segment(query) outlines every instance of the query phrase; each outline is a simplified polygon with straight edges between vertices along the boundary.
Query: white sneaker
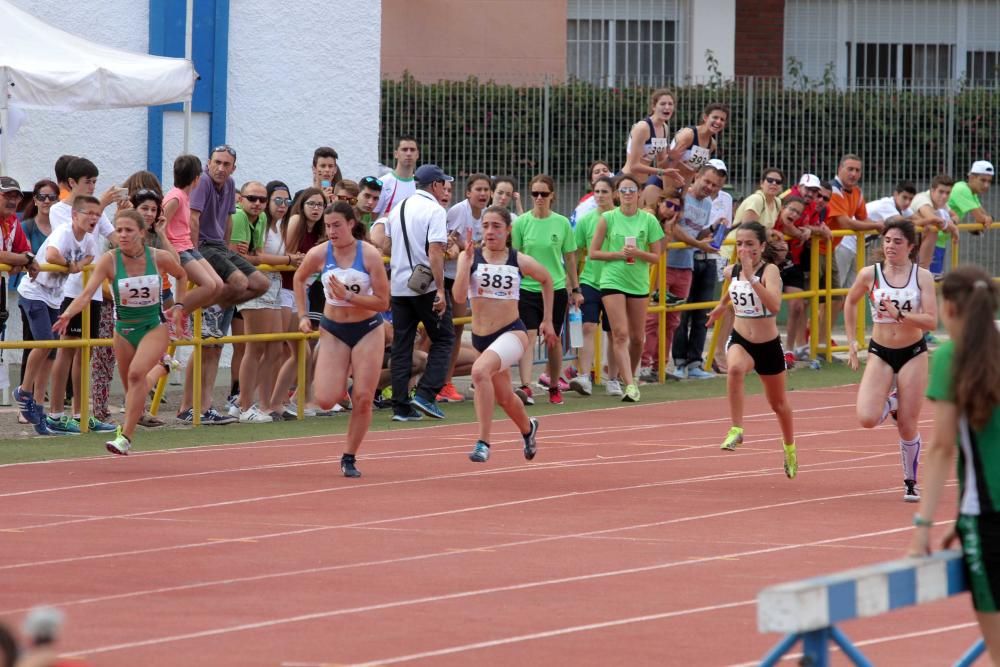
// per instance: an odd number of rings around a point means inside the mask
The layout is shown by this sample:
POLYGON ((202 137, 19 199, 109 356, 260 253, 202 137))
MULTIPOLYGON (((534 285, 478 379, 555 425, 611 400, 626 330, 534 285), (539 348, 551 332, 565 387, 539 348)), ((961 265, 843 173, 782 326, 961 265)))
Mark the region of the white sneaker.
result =
POLYGON ((242 423, 268 423, 273 421, 272 417, 259 411, 255 406, 251 406, 248 410, 239 413, 239 421, 242 423))
POLYGON ((620 382, 617 380, 608 379, 605 383, 606 394, 610 396, 623 396, 624 394, 620 382))
POLYGON ((227 412, 229 416, 242 420, 242 415, 243 413, 238 405, 232 405, 228 408, 227 412))
POLYGON ((589 377, 584 375, 577 375, 569 381, 569 387, 581 395, 588 396, 592 395, 592 383, 589 377))
POLYGON ((318 415, 318 411, 312 407, 305 407, 303 413, 305 417, 315 417, 318 415))

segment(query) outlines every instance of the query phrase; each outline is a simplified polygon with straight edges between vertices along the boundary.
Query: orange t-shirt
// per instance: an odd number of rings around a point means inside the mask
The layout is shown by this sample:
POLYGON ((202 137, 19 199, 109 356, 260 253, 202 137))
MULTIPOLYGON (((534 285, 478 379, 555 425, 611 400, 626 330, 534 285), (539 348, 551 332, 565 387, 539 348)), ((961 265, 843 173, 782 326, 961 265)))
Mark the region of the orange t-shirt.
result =
MULTIPOLYGON (((831 198, 828 205, 826 223, 829 228, 834 231, 842 228, 834 219, 839 216, 845 216, 859 220, 867 220, 866 204, 860 187, 855 187, 847 190, 836 177, 832 182, 831 198)), ((827 251, 827 242, 821 238, 819 249, 820 255, 825 255, 827 251)), ((833 242, 833 247, 838 246, 843 237, 834 237, 833 242)))

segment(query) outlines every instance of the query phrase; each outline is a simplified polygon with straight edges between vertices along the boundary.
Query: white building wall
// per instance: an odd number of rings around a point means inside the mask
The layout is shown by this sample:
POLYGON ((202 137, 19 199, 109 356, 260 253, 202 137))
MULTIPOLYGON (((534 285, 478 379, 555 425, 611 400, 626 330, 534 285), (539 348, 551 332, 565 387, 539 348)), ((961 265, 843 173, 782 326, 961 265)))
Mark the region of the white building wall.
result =
POLYGON ((724 79, 734 78, 735 69, 735 0, 698 0, 690 3, 690 51, 691 77, 696 81, 704 81, 714 74, 707 68, 706 51, 711 50, 718 63, 718 69, 724 79))
MULTIPOLYGON (((378 0, 342 0, 320 3, 285 3, 277 13, 273 2, 265 0, 231 0, 230 15, 226 140, 238 150, 236 181, 284 179, 295 189, 311 182, 311 155, 316 146, 331 145, 338 151, 343 172, 348 179, 376 173, 379 120, 381 4, 378 0)), ((146 108, 66 113, 32 109, 10 145, 11 173, 27 189, 40 177, 51 177, 55 158, 66 153, 87 156, 100 168, 99 190, 147 166, 147 112, 146 108)), ((148 51, 148 0, 107 0, 103 2, 67 3, 62 0, 12 0, 14 4, 56 27, 111 46, 143 53, 148 51)), ((182 152, 183 116, 169 111, 164 116, 163 174, 166 186, 170 184, 173 159, 182 152)), ((209 147, 209 114, 193 114, 191 150, 206 160, 209 147)))

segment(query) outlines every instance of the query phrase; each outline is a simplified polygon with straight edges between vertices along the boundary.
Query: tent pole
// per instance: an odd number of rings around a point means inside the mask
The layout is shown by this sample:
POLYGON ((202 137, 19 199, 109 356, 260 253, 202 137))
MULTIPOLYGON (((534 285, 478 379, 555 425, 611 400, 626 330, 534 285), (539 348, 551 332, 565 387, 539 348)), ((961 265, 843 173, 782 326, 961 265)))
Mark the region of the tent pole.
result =
MULTIPOLYGON (((186 0, 185 41, 185 57, 188 61, 192 61, 193 25, 193 8, 194 0, 186 0)), ((184 154, 190 153, 190 141, 192 110, 192 100, 189 99, 183 103, 184 122, 183 141, 183 150, 184 154)))

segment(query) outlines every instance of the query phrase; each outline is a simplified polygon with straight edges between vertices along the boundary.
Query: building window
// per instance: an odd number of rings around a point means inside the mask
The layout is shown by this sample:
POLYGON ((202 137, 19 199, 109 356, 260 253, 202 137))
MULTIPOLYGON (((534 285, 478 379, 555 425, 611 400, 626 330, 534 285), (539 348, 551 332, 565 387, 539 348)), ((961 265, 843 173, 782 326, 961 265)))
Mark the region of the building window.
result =
POLYGON ((855 85, 866 87, 893 86, 929 86, 940 85, 952 78, 951 68, 954 46, 949 44, 922 44, 848 43, 848 70, 855 85))
POLYGON ((679 6, 672 0, 570 0, 568 7, 567 30, 567 74, 572 78, 603 86, 663 85, 677 81, 679 68, 679 6))
POLYGON ((973 84, 992 84, 1000 81, 1000 52, 990 51, 970 51, 966 53, 965 76, 966 80, 973 84))

